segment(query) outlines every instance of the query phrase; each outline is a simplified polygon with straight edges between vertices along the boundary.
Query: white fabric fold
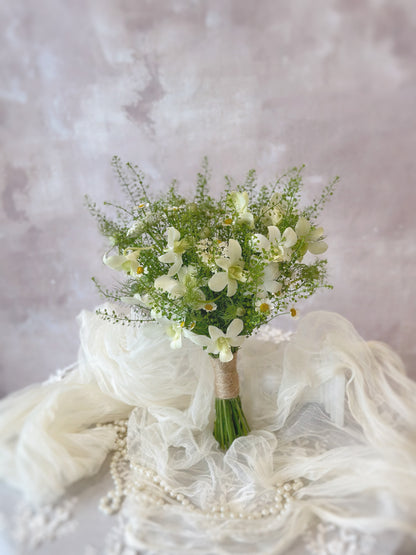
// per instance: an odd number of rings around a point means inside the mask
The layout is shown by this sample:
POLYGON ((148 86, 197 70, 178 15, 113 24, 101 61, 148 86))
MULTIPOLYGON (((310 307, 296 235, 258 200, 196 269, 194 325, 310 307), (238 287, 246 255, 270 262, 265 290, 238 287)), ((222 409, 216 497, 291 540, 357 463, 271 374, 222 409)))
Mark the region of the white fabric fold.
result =
POLYGON ((94 313, 81 313, 81 347, 78 366, 59 381, 33 386, 0 402, 0 477, 23 491, 30 498, 39 502, 59 497, 70 484, 97 471, 112 446, 115 432, 101 424, 130 416, 128 427, 128 451, 132 462, 152 469, 178 493, 187 497, 201 512, 191 517, 174 503, 163 513, 133 498, 124 503, 131 547, 145 545, 166 554, 174 543, 187 545, 190 554, 210 542, 212 553, 226 553, 240 545, 240 553, 284 553, 287 547, 316 517, 364 531, 391 528, 407 533, 415 531, 416 474, 415 383, 406 377, 400 358, 383 343, 364 341, 349 322, 335 313, 317 312, 304 316, 291 340, 277 344, 271 340, 249 339, 241 349, 238 362, 243 408, 253 431, 246 437, 237 439, 226 453, 220 451, 212 435, 214 415, 214 378, 211 360, 200 348, 185 339, 182 349, 172 350, 161 326, 153 324, 139 328, 117 326, 99 319, 94 313), (279 521, 274 519, 209 521, 201 516, 220 501, 236 512, 258 512, 272 494, 275 484, 300 478, 304 484, 297 494, 289 517, 279 521))

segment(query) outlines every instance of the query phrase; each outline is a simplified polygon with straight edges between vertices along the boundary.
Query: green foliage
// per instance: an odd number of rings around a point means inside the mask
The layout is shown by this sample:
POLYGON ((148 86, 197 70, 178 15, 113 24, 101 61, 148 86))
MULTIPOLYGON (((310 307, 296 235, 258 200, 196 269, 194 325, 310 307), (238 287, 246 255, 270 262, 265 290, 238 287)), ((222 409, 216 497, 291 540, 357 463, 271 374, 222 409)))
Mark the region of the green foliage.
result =
MULTIPOLYGON (((122 163, 118 157, 113 158, 113 168, 126 198, 126 206, 109 204, 117 214, 113 220, 87 198, 87 206, 97 221, 101 233, 109 239, 112 256, 107 256, 107 264, 121 272, 126 279, 112 290, 99 288, 100 292, 108 299, 129 304, 138 312, 145 311, 149 317, 164 318, 178 323, 193 334, 209 336, 209 326, 216 326, 224 332, 234 319, 239 318, 244 322, 243 335, 249 335, 263 324, 280 314, 287 313, 297 301, 309 297, 320 287, 330 287, 326 282, 326 260, 313 257, 308 250, 323 242, 315 218, 332 195, 338 178, 334 179, 309 206, 301 207, 302 177, 303 167, 293 168, 269 185, 258 185, 255 170, 250 170, 243 183, 233 187, 230 178, 226 178, 225 191, 218 200, 209 194, 210 171, 206 157, 197 176, 194 198, 189 199, 182 197, 174 181, 166 193, 153 197, 138 166, 122 163), (236 292, 229 296, 227 287, 215 292, 209 285, 214 275, 225 271, 228 276, 238 275, 236 292), (237 241, 241 248, 241 259, 236 268, 225 270, 221 266, 221 259, 226 259, 230 252, 230 240, 237 241), (284 238, 289 228, 294 232, 302 217, 307 220, 309 227, 307 233, 296 235, 296 242, 288 248, 284 238), (174 272, 161 288, 154 284, 158 278, 167 276, 173 265, 172 261, 160 260, 170 252, 173 260, 181 261, 179 272, 174 272), (278 266, 278 274, 267 291, 266 274, 274 264, 278 266), (256 244, 256 237, 261 236, 268 240, 271 248, 260 250, 256 244), (269 240, 270 226, 279 230, 281 242, 269 240), (167 244, 169 232, 173 228, 179 234, 171 245, 167 244)), ((107 319, 118 319, 116 314, 103 314, 107 319)))

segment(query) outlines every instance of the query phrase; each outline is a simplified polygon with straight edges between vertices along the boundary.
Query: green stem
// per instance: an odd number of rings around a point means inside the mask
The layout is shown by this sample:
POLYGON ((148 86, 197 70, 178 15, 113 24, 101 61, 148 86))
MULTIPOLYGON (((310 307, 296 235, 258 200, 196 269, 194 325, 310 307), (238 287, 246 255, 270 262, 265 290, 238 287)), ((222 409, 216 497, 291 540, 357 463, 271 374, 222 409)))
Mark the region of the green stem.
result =
POLYGON ((215 403, 216 417, 214 425, 214 436, 223 450, 227 450, 236 438, 247 435, 250 431, 250 429, 243 411, 240 396, 230 399, 222 399, 216 398, 215 403))

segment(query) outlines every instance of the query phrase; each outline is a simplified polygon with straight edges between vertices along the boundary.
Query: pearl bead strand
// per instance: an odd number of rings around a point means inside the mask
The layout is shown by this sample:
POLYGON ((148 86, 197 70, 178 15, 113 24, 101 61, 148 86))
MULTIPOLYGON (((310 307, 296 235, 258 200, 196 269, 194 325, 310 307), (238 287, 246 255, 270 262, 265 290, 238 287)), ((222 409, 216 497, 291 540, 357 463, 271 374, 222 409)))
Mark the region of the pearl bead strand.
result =
POLYGON ((235 510, 230 504, 224 503, 213 505, 209 511, 202 510, 183 494, 170 487, 166 481, 153 470, 128 460, 127 451, 127 420, 121 420, 114 423, 103 425, 114 428, 116 435, 114 447, 114 451, 110 465, 110 472, 115 487, 100 501, 99 507, 103 512, 110 515, 119 511, 125 496, 134 498, 141 503, 146 503, 153 506, 169 507, 174 504, 181 505, 184 509, 211 519, 224 520, 257 520, 267 518, 281 519, 289 512, 296 494, 304 485, 300 479, 293 480, 275 484, 271 493, 256 510, 249 512, 235 510))
POLYGON ((126 494, 126 486, 128 475, 127 442, 127 420, 120 420, 113 423, 104 425, 108 427, 113 427, 116 435, 114 445, 114 450, 110 466, 110 472, 114 485, 114 489, 108 492, 106 496, 101 499, 99 505, 99 509, 106 514, 113 514, 119 511, 121 507, 123 499, 126 494))

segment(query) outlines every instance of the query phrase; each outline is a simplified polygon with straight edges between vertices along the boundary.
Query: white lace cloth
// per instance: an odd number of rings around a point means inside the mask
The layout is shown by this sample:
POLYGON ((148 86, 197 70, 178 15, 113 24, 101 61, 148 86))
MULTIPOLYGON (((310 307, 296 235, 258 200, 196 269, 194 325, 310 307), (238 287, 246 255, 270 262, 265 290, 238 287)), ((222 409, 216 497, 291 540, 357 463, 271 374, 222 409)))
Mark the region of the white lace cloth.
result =
POLYGON ((242 405, 253 432, 235 441, 226 454, 220 451, 212 435, 214 412, 213 373, 209 357, 186 339, 183 348, 172 352, 161 328, 153 324, 139 329, 108 324, 86 311, 81 316, 81 347, 78 365, 44 384, 32 386, 0 402, 0 478, 21 491, 33 505, 17 506, 14 512, 7 506, 15 502, 11 490, 2 489, 3 553, 29 553, 38 545, 37 553, 124 554, 272 554, 353 555, 397 553, 404 539, 416 553, 415 533, 416 471, 415 403, 416 385, 406 377, 398 357, 384 344, 363 341, 349 322, 334 313, 316 312, 304 317, 290 342, 276 329, 246 340, 239 357, 242 405), (109 499, 122 506, 117 516, 103 515, 96 510, 99 499, 111 486, 104 472, 96 475, 114 445, 117 455, 111 467, 117 486, 109 499), (128 418, 126 448, 123 422, 117 427, 108 423, 128 418))

